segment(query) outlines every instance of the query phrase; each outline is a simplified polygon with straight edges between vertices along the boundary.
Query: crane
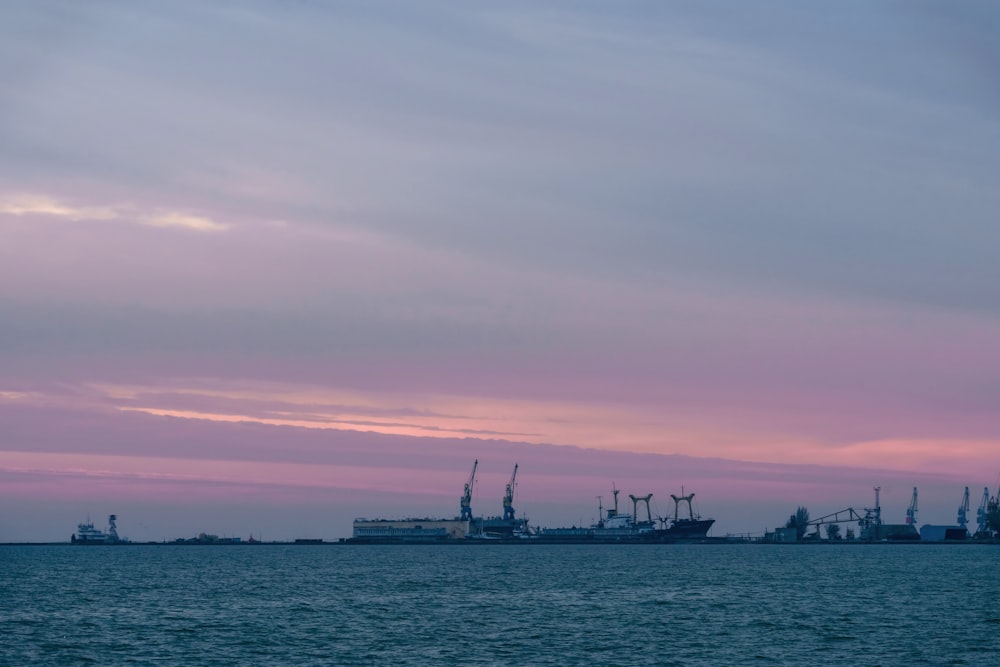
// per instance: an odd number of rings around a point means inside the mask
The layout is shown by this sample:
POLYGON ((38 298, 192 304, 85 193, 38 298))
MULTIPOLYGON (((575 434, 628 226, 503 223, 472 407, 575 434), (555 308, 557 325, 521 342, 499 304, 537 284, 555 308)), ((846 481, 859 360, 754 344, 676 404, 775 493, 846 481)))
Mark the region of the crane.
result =
POLYGON ((460 500, 461 513, 460 520, 472 520, 471 499, 475 479, 475 475, 478 464, 478 458, 474 462, 468 481, 464 487, 463 495, 460 500))
POLYGON ((653 494, 651 493, 640 498, 630 493, 629 497, 632 501, 633 505, 633 521, 638 524, 638 511, 637 507, 640 502, 645 502, 647 513, 647 523, 652 524, 652 521, 650 507, 650 501, 653 494))
POLYGON ((967 485, 964 490, 963 498, 959 508, 958 507, 957 522, 960 527, 964 529, 967 527, 967 516, 970 510, 970 497, 969 488, 967 485))
POLYGON ((977 528, 976 537, 989 537, 990 533, 988 517, 988 509, 990 497, 988 487, 984 487, 984 490, 981 502, 977 510, 977 528))
POLYGON ((861 538, 870 540, 879 539, 882 523, 881 517, 880 496, 881 487, 873 487, 875 494, 875 508, 865 508, 865 516, 858 522, 862 532, 861 538))
POLYGON ((917 487, 914 487, 911 502, 906 512, 906 517, 905 524, 915 526, 917 521, 918 501, 918 494, 917 487))
MULTIPOLYGON (((671 496, 675 504, 675 510, 674 519, 675 523, 681 521, 679 518, 679 507, 681 502, 686 502, 689 510, 689 516, 687 520, 693 521, 694 519, 692 501, 695 495, 694 493, 678 496, 671 494, 671 496)), ((682 494, 685 492, 682 486, 682 494)))
POLYGON ((503 502, 503 516, 504 520, 513 520, 515 517, 515 510, 513 506, 513 502, 515 483, 518 468, 518 464, 516 462, 509 482, 506 487, 503 502))

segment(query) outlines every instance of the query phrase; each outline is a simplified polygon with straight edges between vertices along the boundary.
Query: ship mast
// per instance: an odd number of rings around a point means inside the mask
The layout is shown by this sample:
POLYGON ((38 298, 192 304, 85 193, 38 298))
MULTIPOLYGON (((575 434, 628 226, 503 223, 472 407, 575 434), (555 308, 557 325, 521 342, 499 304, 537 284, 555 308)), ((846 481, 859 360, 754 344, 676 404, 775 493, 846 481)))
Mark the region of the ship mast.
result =
POLYGON ((607 510, 607 518, 610 519, 618 516, 618 494, 621 492, 618 490, 613 481, 613 486, 614 508, 607 510))

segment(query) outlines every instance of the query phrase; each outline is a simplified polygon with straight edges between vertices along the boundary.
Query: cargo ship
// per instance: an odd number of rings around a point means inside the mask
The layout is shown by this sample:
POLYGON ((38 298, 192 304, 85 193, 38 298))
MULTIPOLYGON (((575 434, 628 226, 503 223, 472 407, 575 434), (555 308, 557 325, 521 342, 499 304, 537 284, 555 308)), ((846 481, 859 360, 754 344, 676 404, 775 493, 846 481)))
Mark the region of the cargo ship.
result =
POLYGON ((538 539, 543 542, 576 543, 664 543, 684 541, 694 541, 706 538, 715 520, 702 518, 695 514, 692 503, 695 493, 678 496, 671 494, 674 504, 674 518, 658 518, 654 521, 650 508, 651 493, 640 497, 629 494, 633 504, 633 514, 622 513, 619 509, 618 496, 621 491, 613 485, 612 490, 614 502, 613 507, 606 510, 599 505, 599 522, 587 528, 546 528, 538 531, 538 539), (640 503, 645 504, 646 518, 642 521, 638 520, 640 503), (687 518, 680 518, 680 505, 686 503, 688 512, 687 518))
POLYGON ((633 505, 632 514, 619 511, 619 489, 612 485, 614 505, 606 510, 599 504, 599 522, 587 527, 533 529, 526 518, 516 516, 513 504, 518 467, 516 463, 503 498, 503 516, 475 517, 470 508, 478 463, 476 459, 460 500, 460 516, 452 518, 354 519, 352 537, 345 541, 354 544, 465 544, 491 542, 530 544, 663 543, 704 540, 715 521, 695 515, 692 503, 695 494, 670 495, 674 502, 674 514, 672 518, 653 517, 650 507, 651 493, 644 496, 629 495, 633 505), (645 520, 638 520, 639 504, 645 504, 645 520), (688 515, 682 518, 680 508, 685 503, 688 515))

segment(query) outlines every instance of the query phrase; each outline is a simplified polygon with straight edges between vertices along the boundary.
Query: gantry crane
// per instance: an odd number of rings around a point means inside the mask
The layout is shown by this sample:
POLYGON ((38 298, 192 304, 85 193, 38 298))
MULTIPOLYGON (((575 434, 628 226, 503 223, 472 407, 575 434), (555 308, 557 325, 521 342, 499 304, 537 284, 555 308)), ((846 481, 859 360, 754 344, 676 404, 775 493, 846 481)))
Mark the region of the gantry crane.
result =
POLYGON ((957 523, 961 528, 966 529, 967 525, 967 517, 970 510, 970 495, 969 488, 967 485, 964 490, 963 498, 957 513, 957 523))
POLYGON ((512 475, 509 482, 506 487, 503 502, 503 518, 506 520, 513 520, 515 517, 515 510, 513 506, 513 501, 516 477, 518 469, 518 464, 515 463, 512 475))
POLYGON ((478 464, 478 458, 474 462, 468 481, 464 487, 463 495, 460 500, 461 513, 460 520, 472 520, 471 500, 473 488, 475 480, 475 475, 478 464))
POLYGON ((918 501, 918 491, 916 485, 913 489, 911 502, 906 512, 906 518, 905 523, 908 525, 916 526, 917 521, 918 501))
POLYGON ((645 503, 647 514, 647 523, 652 524, 652 520, 650 506, 650 501, 653 495, 652 493, 642 497, 638 497, 632 494, 628 495, 633 504, 633 520, 635 523, 639 523, 638 518, 638 505, 640 502, 645 503))
MULTIPOLYGON (((694 516, 692 503, 695 493, 678 496, 671 494, 671 496, 675 504, 675 508, 674 519, 675 523, 681 521, 679 517, 679 507, 681 502, 687 502, 689 516, 687 520, 694 521, 694 516)), ((682 494, 685 492, 682 486, 682 494)))

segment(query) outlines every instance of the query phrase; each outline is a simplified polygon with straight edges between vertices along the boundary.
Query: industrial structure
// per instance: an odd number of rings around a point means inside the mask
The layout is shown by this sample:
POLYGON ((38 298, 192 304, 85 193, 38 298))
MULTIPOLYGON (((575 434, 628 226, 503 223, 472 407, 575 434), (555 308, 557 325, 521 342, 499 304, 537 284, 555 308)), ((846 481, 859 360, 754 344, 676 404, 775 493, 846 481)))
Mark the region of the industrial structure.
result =
POLYGON ((989 523, 989 513, 990 497, 988 487, 984 487, 982 498, 979 506, 977 510, 977 530, 974 536, 979 539, 990 537, 992 534, 989 523))
POLYGON ((900 524, 883 523, 880 502, 880 495, 881 487, 874 487, 875 497, 875 508, 865 508, 865 515, 859 523, 861 530, 860 539, 870 541, 898 541, 919 540, 919 534, 914 524, 916 519, 917 490, 914 488, 911 504, 907 511, 907 522, 900 524))
POLYGON ((459 516, 454 518, 358 519, 354 519, 351 543, 390 543, 394 542, 421 543, 460 541, 469 539, 488 540, 518 539, 529 536, 527 518, 517 518, 514 506, 514 498, 518 468, 516 463, 502 499, 503 516, 475 517, 471 506, 478 468, 478 459, 476 459, 459 500, 459 516))
POLYGON ((505 494, 503 501, 503 518, 506 520, 513 520, 515 517, 515 510, 513 506, 514 490, 516 481, 516 477, 518 469, 518 464, 515 464, 512 475, 509 482, 506 487, 505 494))
MULTIPOLYGON (((990 540, 1000 536, 1000 490, 991 498, 988 487, 984 488, 983 495, 976 514, 977 528, 974 534, 970 535, 968 525, 970 517, 970 487, 965 487, 956 514, 956 525, 937 525, 925 524, 917 530, 918 504, 918 488, 914 486, 903 524, 888 524, 883 521, 880 497, 881 487, 874 487, 875 501, 874 507, 863 509, 863 514, 851 507, 810 520, 806 525, 816 529, 804 537, 809 540, 820 540, 820 526, 856 522, 860 530, 859 541, 896 541, 953 542, 964 541, 970 538, 990 540)), ((777 542, 796 541, 803 538, 790 527, 766 533, 764 541, 777 542)), ((828 539, 839 539, 839 529, 828 530, 828 539)), ((853 530, 848 530, 848 539, 853 539, 853 530)))
POLYGON ((964 494, 957 514, 957 522, 960 527, 967 530, 968 514, 970 507, 970 491, 967 485, 964 490, 964 494))
POLYGON ((468 481, 464 487, 463 495, 460 500, 460 518, 467 521, 472 519, 471 500, 475 480, 475 476, 478 465, 478 458, 474 462, 468 481))
POLYGON ((920 528, 920 541, 934 542, 967 540, 969 536, 967 528, 967 516, 969 509, 969 488, 965 487, 962 499, 957 512, 957 525, 934 525, 926 524, 920 528))
POLYGON ((527 543, 613 543, 668 542, 704 539, 715 519, 703 519, 695 514, 691 502, 695 494, 674 496, 675 508, 673 520, 660 518, 660 525, 658 529, 651 510, 652 492, 642 496, 629 494, 634 509, 631 514, 620 512, 618 502, 619 490, 613 485, 614 507, 603 512, 598 495, 600 517, 593 526, 534 530, 530 528, 526 517, 517 517, 514 502, 519 467, 516 463, 502 498, 502 516, 474 517, 471 504, 478 466, 477 458, 460 497, 459 516, 452 518, 354 519, 351 543, 468 543, 488 541, 527 543), (680 518, 679 508, 681 501, 688 504, 688 518, 680 518), (641 503, 645 505, 646 517, 642 522, 638 518, 641 503))
POLYGON ((906 512, 906 517, 905 522, 907 525, 916 526, 917 522, 918 502, 918 490, 916 486, 914 486, 912 495, 911 502, 906 512))

